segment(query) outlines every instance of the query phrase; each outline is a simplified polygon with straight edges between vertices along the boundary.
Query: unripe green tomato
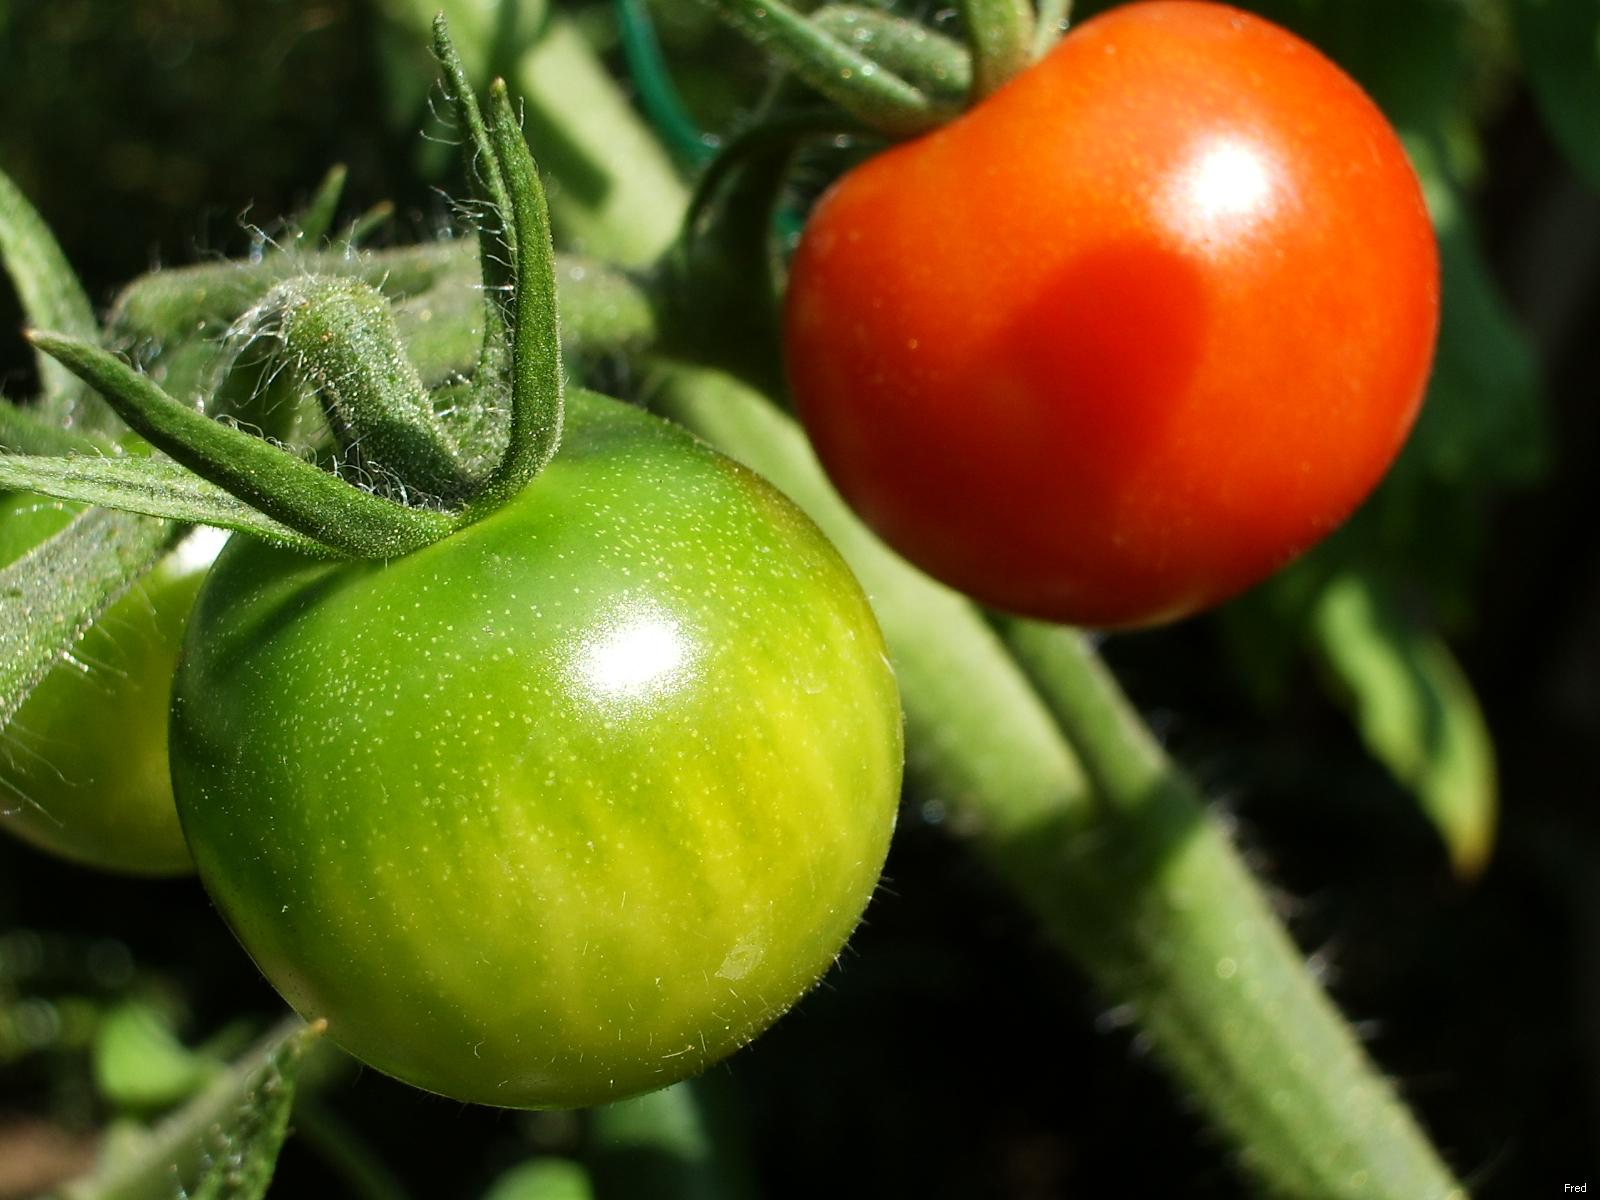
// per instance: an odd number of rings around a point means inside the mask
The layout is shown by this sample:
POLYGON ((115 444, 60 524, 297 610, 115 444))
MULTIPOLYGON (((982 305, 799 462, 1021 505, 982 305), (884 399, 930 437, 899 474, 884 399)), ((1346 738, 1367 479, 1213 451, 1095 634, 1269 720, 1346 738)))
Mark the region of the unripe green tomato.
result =
MULTIPOLYGON (((167 729, 170 687, 186 616, 223 535, 205 529, 193 534, 100 616, 66 659, 41 680, 0 735, 0 827, 39 847, 73 861, 108 870, 145 875, 174 875, 194 869, 175 812, 168 768, 167 729)), ((29 494, 0 495, 0 566, 11 563, 67 525, 80 507, 29 494)))
POLYGON ((428 548, 386 563, 318 562, 241 537, 221 556, 196 605, 174 691, 172 758, 179 811, 204 882, 248 952, 289 1002, 358 1058, 411 1084, 462 1100, 517 1107, 578 1106, 651 1090, 695 1073, 753 1038, 807 990, 835 959, 875 887, 894 822, 903 756, 895 682, 867 598, 821 532, 769 485, 673 426, 610 400, 573 394, 561 453, 504 509, 428 548))

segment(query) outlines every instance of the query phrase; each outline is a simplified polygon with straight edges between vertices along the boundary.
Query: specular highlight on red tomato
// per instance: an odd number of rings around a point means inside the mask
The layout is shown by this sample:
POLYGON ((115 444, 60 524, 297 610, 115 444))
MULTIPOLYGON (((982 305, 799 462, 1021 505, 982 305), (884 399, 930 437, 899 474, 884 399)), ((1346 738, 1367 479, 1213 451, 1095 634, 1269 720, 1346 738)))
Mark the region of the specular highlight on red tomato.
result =
POLYGON ((1395 133, 1359 87, 1311 46, 1266 21, 1217 4, 1158 2, 1122 6, 1076 27, 1045 59, 953 124, 875 157, 842 178, 813 211, 793 263, 785 321, 787 365, 798 410, 830 475, 845 497, 889 543, 933 575, 997 609, 1110 628, 1163 623, 1217 603, 1271 573, 1338 526, 1381 478, 1413 423, 1427 378, 1437 322, 1437 251, 1418 183, 1395 133))

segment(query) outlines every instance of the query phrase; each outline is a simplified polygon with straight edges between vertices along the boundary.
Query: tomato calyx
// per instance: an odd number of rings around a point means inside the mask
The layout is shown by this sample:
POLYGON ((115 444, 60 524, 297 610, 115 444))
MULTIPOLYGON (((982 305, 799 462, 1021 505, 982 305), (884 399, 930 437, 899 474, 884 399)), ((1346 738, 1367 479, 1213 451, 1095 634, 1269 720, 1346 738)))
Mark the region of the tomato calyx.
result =
MULTIPOLYGON (((268 346, 264 378, 283 379, 316 400, 335 446, 328 471, 292 451, 188 406, 112 352, 83 339, 35 329, 27 335, 34 346, 102 395, 127 425, 172 460, 0 456, 0 484, 133 512, 247 532, 320 557, 386 559, 418 550, 501 508, 540 472, 559 447, 563 406, 563 373, 556 313, 555 261, 544 194, 503 80, 491 85, 488 118, 479 107, 441 17, 435 24, 435 47, 467 146, 474 196, 486 214, 478 224, 483 281, 483 344, 469 379, 453 382, 448 404, 438 404, 408 357, 386 297, 358 278, 307 275, 286 279, 242 318, 233 331, 237 344, 268 346)), ((330 213, 341 177, 333 173, 307 213, 312 229, 330 213)))

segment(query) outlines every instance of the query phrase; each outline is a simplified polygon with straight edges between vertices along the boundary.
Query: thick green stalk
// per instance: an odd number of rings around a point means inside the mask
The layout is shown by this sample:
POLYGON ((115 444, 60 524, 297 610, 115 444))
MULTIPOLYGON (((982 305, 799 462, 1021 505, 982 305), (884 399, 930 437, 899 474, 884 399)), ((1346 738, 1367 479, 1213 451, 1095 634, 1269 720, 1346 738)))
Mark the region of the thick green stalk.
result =
POLYGON ((1242 1166, 1273 1195, 1321 1200, 1465 1200, 1465 1194, 1310 974, 1249 870, 1189 779, 1168 760, 1082 634, 1059 626, 1011 619, 1001 624, 1017 658, 1082 758, 1106 812, 1090 835, 1052 847, 1023 840, 997 849, 1037 905, 1073 914, 1051 928, 1110 996, 1125 1004, 1158 1053, 1238 1147, 1242 1166))

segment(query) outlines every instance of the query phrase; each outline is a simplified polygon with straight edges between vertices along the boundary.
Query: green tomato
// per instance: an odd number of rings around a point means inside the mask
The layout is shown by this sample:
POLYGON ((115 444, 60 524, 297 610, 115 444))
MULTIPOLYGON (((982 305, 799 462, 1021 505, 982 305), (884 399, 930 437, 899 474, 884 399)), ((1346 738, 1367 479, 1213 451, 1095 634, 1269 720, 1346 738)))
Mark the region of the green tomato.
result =
MULTIPOLYGON (((0 826, 38 847, 77 862, 109 870, 146 875, 174 875, 193 870, 174 807, 168 767, 168 700, 185 619, 203 578, 222 541, 222 535, 206 529, 193 534, 104 613, 65 660, 40 681, 0 736, 0 826)), ((0 495, 0 565, 9 564, 68 524, 80 507, 28 494, 0 495)))
POLYGON ((517 1107, 580 1106, 663 1086, 700 1070, 756 1036, 813 984, 837 955, 875 887, 895 819, 902 759, 899 701, 879 631, 860 587, 818 529, 771 486, 675 427, 615 402, 579 392, 571 397, 561 454, 506 508, 426 549, 387 563, 320 562, 239 537, 220 558, 197 602, 174 690, 172 757, 178 808, 204 883, 250 955, 290 1003, 358 1058, 411 1084, 462 1100, 517 1107))

